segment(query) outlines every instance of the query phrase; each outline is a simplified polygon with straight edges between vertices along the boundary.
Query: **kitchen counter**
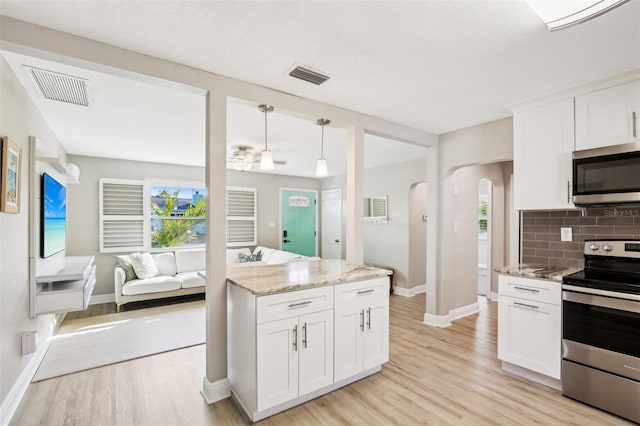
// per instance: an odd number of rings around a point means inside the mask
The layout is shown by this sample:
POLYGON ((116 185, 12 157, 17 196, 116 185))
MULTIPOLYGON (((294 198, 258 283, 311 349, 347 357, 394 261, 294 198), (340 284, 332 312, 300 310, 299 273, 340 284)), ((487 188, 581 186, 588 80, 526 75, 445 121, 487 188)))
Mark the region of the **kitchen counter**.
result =
POLYGON ((337 259, 332 260, 296 261, 278 265, 265 265, 234 267, 227 268, 227 281, 245 289, 256 295, 262 295, 285 292, 323 286, 359 281, 391 275, 392 271, 384 269, 354 264, 350 264, 345 261, 337 259))
POLYGON ((512 275, 533 278, 543 279, 561 282, 563 277, 581 270, 581 268, 548 265, 532 264, 523 263, 521 264, 509 265, 493 269, 499 274, 512 275))

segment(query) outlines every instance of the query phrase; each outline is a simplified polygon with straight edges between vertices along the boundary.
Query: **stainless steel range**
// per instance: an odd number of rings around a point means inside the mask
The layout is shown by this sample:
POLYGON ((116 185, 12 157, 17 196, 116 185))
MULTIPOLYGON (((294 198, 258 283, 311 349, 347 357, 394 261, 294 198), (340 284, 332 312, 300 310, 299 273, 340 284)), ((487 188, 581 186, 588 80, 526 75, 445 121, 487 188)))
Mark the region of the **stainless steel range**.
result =
POLYGON ((563 277, 563 295, 562 386, 564 395, 610 412, 640 424, 640 241, 602 240, 585 241, 584 254, 585 270, 563 277))

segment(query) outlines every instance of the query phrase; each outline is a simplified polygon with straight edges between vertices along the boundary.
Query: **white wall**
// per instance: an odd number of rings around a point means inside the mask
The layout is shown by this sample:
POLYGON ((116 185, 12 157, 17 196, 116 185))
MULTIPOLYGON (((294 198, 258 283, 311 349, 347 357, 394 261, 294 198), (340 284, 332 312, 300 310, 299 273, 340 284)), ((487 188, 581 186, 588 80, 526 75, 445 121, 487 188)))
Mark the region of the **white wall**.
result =
MULTIPOLYGON (((507 118, 440 135, 440 166, 439 174, 440 187, 439 219, 440 245, 437 280, 437 315, 448 315, 451 310, 468 306, 477 302, 477 214, 478 182, 481 177, 490 178, 494 183, 494 203, 493 216, 494 232, 497 232, 497 224, 504 223, 504 207, 498 207, 499 199, 504 203, 505 177, 511 172, 505 169, 506 165, 494 165, 488 164, 512 160, 512 118, 507 118), (457 221, 458 231, 453 231, 453 223, 457 221), (454 186, 458 194, 454 196, 454 186)), ((507 262, 508 252, 492 253, 494 263, 498 266, 507 262)), ((495 247, 508 248, 498 242, 505 241, 504 228, 499 234, 491 237, 495 247)), ((495 288, 495 280, 492 276, 492 288, 495 288)))
MULTIPOLYGON (((394 286, 409 288, 414 286, 409 282, 409 246, 410 192, 411 186, 417 183, 427 181, 427 157, 381 167, 371 168, 364 171, 363 197, 388 196, 388 206, 389 220, 387 224, 364 224, 363 237, 365 263, 373 263, 391 267, 395 269, 394 278, 394 286)), ((346 180, 345 174, 322 179, 322 190, 344 188, 346 180)), ((347 225, 343 222, 343 235, 347 225)))
MULTIPOLYGON (((258 245, 275 248, 279 248, 282 240, 279 233, 280 227, 280 221, 279 192, 280 188, 292 188, 318 191, 318 198, 320 198, 320 179, 262 173, 242 172, 229 169, 227 173, 227 184, 231 186, 252 187, 257 189, 258 207, 257 230, 258 234, 258 245), (274 222, 274 228, 269 227, 269 222, 274 222)), ((321 224, 321 209, 318 207, 318 228, 321 224)), ((321 234, 319 229, 318 238, 318 250, 322 249, 320 242, 321 234)))
MULTIPOLYGON (((206 123, 207 188, 212 196, 222 198, 227 185, 226 172, 222 166, 226 153, 226 104, 228 96, 252 102, 270 104, 282 111, 289 111, 312 118, 326 117, 348 130, 347 149, 348 182, 347 189, 347 204, 352 207, 347 211, 347 221, 350 225, 345 242, 347 249, 347 259, 358 262, 362 257, 362 224, 357 218, 362 206, 362 145, 365 131, 429 147, 437 145, 439 139, 435 135, 352 111, 204 71, 58 31, 0 16, 0 33, 3 49, 51 60, 165 85, 182 84, 201 91, 206 97, 206 110, 204 116, 206 123)), ((207 286, 207 366, 204 393, 212 401, 228 396, 225 386, 227 368, 226 357, 226 280, 224 271, 209 270, 207 286), (220 388, 213 386, 219 382, 220 388)), ((213 230, 209 235, 207 256, 209 265, 224 263, 226 234, 222 229, 225 219, 221 211, 213 211, 208 217, 208 223, 213 230)), ((429 193, 436 196, 436 189, 429 193)))
MULTIPOLYGON (((0 399, 2 410, 6 410, 9 403, 7 396, 21 374, 28 366, 34 355, 21 356, 21 332, 33 330, 38 332, 41 346, 51 335, 53 315, 40 316, 35 319, 29 319, 29 181, 37 178, 29 173, 29 136, 35 136, 53 153, 58 153, 60 148, 58 140, 51 131, 4 59, 0 57, 0 136, 7 136, 22 149, 21 190, 20 205, 20 214, 0 213, 0 302, 0 399)), ((0 422, 5 413, 0 411, 0 422)))
POLYGON ((80 184, 68 185, 67 236, 67 255, 94 255, 96 267, 96 284, 93 295, 114 294, 114 253, 101 254, 99 250, 99 178, 137 179, 156 178, 196 181, 205 182, 205 169, 201 167, 194 167, 131 161, 115 160, 84 156, 69 155, 69 162, 77 164, 81 172, 80 184))
MULTIPOLYGON (((114 253, 99 253, 99 178, 138 179, 152 178, 201 182, 205 184, 205 169, 201 167, 184 166, 69 155, 69 161, 79 166, 81 173, 81 183, 76 185, 68 185, 68 227, 67 234, 68 242, 67 255, 94 255, 96 259, 97 277, 94 295, 104 295, 113 294, 114 289, 113 269, 115 265, 114 253)), ((279 232, 279 187, 318 190, 320 184, 318 179, 228 170, 227 175, 227 185, 257 188, 258 206, 258 220, 257 228, 259 245, 278 248, 280 243, 279 232), (269 228, 269 222, 274 222, 274 228, 269 228)), ((216 201, 212 200, 210 209, 215 209, 217 201, 225 204, 226 200, 216 201)))

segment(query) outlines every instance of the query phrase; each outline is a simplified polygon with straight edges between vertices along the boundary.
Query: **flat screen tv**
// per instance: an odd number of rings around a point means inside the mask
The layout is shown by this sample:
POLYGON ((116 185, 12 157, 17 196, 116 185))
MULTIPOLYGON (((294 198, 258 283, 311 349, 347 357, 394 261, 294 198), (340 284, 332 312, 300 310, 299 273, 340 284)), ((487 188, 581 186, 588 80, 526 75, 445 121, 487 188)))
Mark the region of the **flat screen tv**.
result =
POLYGON ((66 241, 66 187, 45 172, 42 176, 41 209, 41 257, 46 258, 65 249, 66 241))

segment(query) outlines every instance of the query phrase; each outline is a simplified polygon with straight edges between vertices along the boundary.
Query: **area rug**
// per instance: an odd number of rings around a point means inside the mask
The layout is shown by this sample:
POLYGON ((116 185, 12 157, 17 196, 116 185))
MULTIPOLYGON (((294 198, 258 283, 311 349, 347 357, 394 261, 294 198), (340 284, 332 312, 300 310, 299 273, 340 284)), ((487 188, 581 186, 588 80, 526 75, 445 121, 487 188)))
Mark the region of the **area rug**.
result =
POLYGON ((52 340, 50 346, 33 380, 35 382, 63 375, 159 353, 205 343, 205 304, 203 300, 93 317, 64 321, 52 340))

